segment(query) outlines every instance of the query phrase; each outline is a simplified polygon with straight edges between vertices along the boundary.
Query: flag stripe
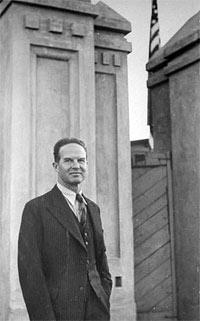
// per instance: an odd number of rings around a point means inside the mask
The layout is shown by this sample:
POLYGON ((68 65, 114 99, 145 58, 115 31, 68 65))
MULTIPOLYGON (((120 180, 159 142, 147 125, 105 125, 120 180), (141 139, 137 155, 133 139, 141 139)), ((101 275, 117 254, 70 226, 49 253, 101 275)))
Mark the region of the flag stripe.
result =
POLYGON ((158 22, 152 26, 150 32, 151 39, 157 32, 159 35, 159 26, 158 22))
POLYGON ((150 47, 152 57, 153 55, 153 50, 155 53, 155 49, 156 47, 158 51, 159 48, 159 44, 160 45, 157 38, 158 32, 157 30, 157 32, 154 36, 154 37, 151 42, 150 47))

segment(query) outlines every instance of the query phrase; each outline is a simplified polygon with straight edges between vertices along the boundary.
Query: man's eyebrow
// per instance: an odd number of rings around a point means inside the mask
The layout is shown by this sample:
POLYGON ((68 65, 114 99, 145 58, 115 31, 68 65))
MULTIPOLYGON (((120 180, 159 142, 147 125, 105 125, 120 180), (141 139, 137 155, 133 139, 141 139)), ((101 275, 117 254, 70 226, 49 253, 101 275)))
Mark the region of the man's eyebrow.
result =
POLYGON ((67 159, 71 160, 76 159, 86 160, 86 157, 64 157, 63 159, 67 160, 65 159, 67 159))

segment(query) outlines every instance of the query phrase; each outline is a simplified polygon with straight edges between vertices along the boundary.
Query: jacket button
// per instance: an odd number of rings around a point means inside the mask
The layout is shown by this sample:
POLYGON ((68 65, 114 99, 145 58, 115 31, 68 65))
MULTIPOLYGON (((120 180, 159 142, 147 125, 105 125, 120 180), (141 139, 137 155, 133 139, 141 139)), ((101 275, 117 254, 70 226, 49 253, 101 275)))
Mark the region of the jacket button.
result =
POLYGON ((84 287, 80 287, 80 291, 83 291, 84 289, 84 287))
POLYGON ((87 247, 88 243, 88 242, 86 241, 85 243, 87 247))

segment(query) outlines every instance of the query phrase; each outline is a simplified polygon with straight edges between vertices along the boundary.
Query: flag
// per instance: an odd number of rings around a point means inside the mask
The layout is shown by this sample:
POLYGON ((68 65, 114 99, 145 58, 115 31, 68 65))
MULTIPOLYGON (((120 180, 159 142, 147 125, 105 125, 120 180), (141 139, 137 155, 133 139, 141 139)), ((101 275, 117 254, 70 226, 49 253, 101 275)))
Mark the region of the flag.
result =
POLYGON ((149 48, 149 60, 155 53, 155 52, 159 50, 160 46, 160 41, 159 28, 158 13, 157 0, 152 0, 152 8, 150 25, 150 29, 149 48))
MULTIPOLYGON (((149 59, 151 59, 155 53, 155 52, 159 50, 160 46, 159 24, 158 17, 158 13, 157 0, 152 0, 151 16, 150 27, 149 47, 149 59)), ((150 126, 150 130, 152 137, 153 135, 153 130, 152 111, 152 104, 151 99, 150 90, 148 90, 148 125, 150 126)))

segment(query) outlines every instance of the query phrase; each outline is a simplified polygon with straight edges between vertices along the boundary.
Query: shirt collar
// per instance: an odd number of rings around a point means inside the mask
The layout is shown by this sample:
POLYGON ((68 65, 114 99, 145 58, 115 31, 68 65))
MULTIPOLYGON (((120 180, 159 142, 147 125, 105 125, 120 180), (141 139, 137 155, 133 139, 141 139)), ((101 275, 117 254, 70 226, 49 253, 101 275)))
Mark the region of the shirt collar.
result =
MULTIPOLYGON (((66 198, 67 198, 70 203, 74 206, 75 204, 76 197, 76 193, 69 189, 57 182, 57 186, 58 188, 64 196, 66 198)), ((82 194, 82 189, 81 191, 80 189, 79 194, 81 194, 83 198, 85 204, 87 204, 87 203, 83 195, 82 194)))

